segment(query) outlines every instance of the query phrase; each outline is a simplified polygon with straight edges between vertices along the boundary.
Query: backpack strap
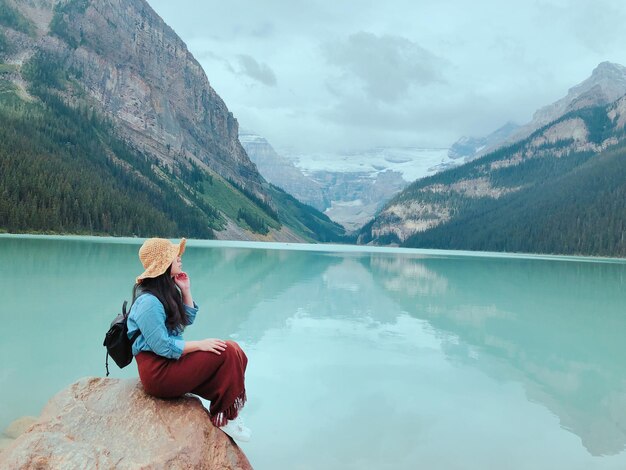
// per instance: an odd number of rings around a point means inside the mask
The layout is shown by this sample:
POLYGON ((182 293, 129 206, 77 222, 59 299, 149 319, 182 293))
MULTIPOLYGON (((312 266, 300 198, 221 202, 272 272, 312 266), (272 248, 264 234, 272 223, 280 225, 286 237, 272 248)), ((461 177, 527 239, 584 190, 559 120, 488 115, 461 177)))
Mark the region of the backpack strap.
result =
POLYGON ((140 329, 139 331, 138 329, 134 334, 132 338, 130 340, 131 345, 132 345, 141 333, 140 329))
MULTIPOLYGON (((142 332, 138 329, 130 340, 131 346, 132 346, 137 338, 141 333, 142 332)), ((127 313, 126 309, 127 303, 126 299, 123 304, 123 314, 126 321, 127 321, 130 311, 127 313)), ((145 292, 141 292, 137 297, 133 299, 133 305, 137 298, 138 298, 145 294, 145 292)))

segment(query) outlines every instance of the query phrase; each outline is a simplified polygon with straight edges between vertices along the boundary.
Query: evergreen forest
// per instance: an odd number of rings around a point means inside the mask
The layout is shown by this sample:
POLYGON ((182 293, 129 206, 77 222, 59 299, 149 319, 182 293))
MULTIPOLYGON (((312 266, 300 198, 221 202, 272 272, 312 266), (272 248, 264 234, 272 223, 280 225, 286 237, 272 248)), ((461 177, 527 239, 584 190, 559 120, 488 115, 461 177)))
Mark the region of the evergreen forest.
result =
POLYGON ((294 200, 287 203, 288 197, 283 192, 268 188, 278 201, 263 201, 243 188, 190 161, 167 165, 131 146, 117 135, 113 123, 98 112, 98 106, 88 100, 77 79, 79 72, 62 68, 54 58, 38 51, 19 71, 29 84, 27 90, 20 90, 8 77, 16 72, 15 66, 0 63, 0 224, 0 231, 15 233, 94 234, 115 236, 215 238, 215 230, 223 230, 230 219, 245 229, 261 234, 281 228, 284 223, 308 241, 346 241, 344 229, 316 210, 294 200), (60 93, 68 90, 77 98, 70 106, 60 93))

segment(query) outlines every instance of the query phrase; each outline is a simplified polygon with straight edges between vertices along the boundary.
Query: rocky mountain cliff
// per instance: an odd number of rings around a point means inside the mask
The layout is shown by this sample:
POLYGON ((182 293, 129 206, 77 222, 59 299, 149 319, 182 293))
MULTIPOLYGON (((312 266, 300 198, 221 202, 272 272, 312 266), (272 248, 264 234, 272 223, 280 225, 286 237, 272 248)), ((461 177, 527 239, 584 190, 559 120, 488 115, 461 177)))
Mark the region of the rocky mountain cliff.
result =
MULTIPOLYGON (((504 141, 502 145, 510 144, 525 138, 538 129, 558 119, 568 113, 579 109, 597 106, 603 106, 613 102, 626 94, 626 67, 606 61, 599 64, 592 72, 591 76, 579 84, 569 89, 567 95, 559 100, 536 111, 531 121, 519 129, 504 141)), ((485 149, 484 154, 495 149, 493 147, 485 149)))
POLYGON ((373 175, 368 172, 341 172, 320 170, 313 173, 310 177, 323 186, 325 198, 330 203, 324 212, 332 219, 340 223, 350 231, 358 230, 363 224, 368 222, 387 201, 407 186, 408 182, 403 179, 401 173, 391 170, 382 171, 373 175))
POLYGON ((211 86, 203 70, 180 39, 143 0, 0 0, 0 159, 4 167, 0 175, 0 190, 5 196, 0 202, 0 230, 12 232, 86 233, 90 234, 274 240, 291 241, 339 240, 344 230, 313 209, 296 202, 285 193, 272 188, 261 176, 238 140, 238 122, 211 86))
POLYGON ((10 32, 19 46, 6 62, 20 64, 26 62, 37 52, 44 52, 64 69, 69 70, 81 86, 81 90, 67 89, 63 96, 69 101, 88 99, 115 122, 116 128, 135 148, 150 154, 169 165, 190 160, 210 168, 227 179, 231 179, 264 199, 265 193, 261 186, 262 179, 238 141, 238 122, 211 86, 203 70, 179 37, 152 9, 145 0, 3 0, 9 6, 13 6, 37 27, 33 36, 14 31, 10 32), (87 97, 77 96, 84 91, 87 97))
POLYGON ((616 203, 626 192, 626 173, 623 180, 616 177, 621 174, 624 148, 620 145, 626 139, 626 96, 608 105, 577 108, 537 130, 524 139, 457 168, 417 181, 389 202, 373 221, 362 229, 359 238, 361 243, 392 243, 413 246, 449 247, 469 249, 599 254, 609 255, 626 254, 622 226, 626 224, 622 201, 616 203), (544 227, 526 230, 541 219, 544 227), (585 188, 586 194, 576 194, 576 187, 585 188))
POLYGON ((268 141, 264 138, 251 132, 240 132, 239 139, 249 157, 256 165, 262 176, 271 183, 283 189, 301 201, 323 212, 328 206, 328 202, 324 197, 322 185, 303 174, 301 170, 297 168, 291 160, 278 154, 268 141))
POLYGON ((626 66, 606 61, 599 64, 592 72, 591 76, 579 84, 569 89, 566 96, 553 103, 543 107, 535 112, 531 121, 522 126, 513 126, 509 123, 488 136, 481 138, 471 138, 466 143, 467 138, 462 138, 451 147, 452 152, 456 157, 461 156, 465 157, 466 161, 490 153, 504 146, 509 145, 524 139, 540 128, 572 111, 588 107, 608 105, 626 94, 626 66))

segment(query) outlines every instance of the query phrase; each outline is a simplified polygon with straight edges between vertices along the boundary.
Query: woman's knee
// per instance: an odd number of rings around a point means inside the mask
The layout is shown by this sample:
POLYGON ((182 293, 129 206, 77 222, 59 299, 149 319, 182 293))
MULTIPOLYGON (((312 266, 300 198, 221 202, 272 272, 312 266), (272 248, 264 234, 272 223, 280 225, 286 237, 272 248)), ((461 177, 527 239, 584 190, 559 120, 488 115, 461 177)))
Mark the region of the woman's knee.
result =
POLYGON ((236 342, 231 340, 227 340, 226 343, 227 345, 225 349, 222 353, 223 354, 228 358, 233 357, 239 357, 242 351, 240 347, 236 342))
POLYGON ((246 354, 242 349, 237 342, 230 340, 226 340, 227 346, 224 352, 228 354, 228 356, 238 359, 242 364, 245 370, 248 360, 246 354))
POLYGON ((231 348, 235 350, 241 350, 241 348, 238 344, 238 343, 232 340, 226 340, 227 348, 231 348))

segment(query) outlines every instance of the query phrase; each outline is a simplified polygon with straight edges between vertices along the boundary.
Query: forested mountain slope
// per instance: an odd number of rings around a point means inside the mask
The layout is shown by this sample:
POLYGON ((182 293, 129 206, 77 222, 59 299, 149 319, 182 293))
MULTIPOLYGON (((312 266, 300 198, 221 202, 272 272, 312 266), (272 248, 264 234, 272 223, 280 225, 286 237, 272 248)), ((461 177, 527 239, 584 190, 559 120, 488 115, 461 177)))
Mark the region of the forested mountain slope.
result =
POLYGON ((178 36, 162 21, 144 0, 0 0, 0 119, 2 123, 0 191, 4 196, 0 202, 0 231, 27 232, 93 233, 114 235, 211 237, 300 241, 317 240, 317 222, 326 240, 332 226, 332 240, 341 240, 344 230, 316 211, 312 215, 301 209, 282 215, 268 183, 262 178, 238 141, 238 122, 209 84, 205 74, 178 36), (306 220, 308 230, 302 231, 302 220, 306 220))
POLYGON ((523 140, 459 167, 415 182, 386 205, 376 218, 362 229, 359 238, 360 243, 399 244, 403 246, 619 256, 625 256, 623 233, 626 216, 624 209, 624 142, 626 115, 626 97, 606 106, 583 108, 569 113, 541 128, 523 140))

